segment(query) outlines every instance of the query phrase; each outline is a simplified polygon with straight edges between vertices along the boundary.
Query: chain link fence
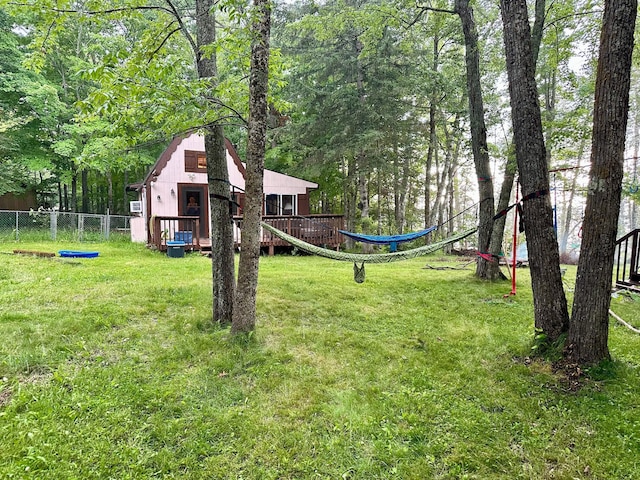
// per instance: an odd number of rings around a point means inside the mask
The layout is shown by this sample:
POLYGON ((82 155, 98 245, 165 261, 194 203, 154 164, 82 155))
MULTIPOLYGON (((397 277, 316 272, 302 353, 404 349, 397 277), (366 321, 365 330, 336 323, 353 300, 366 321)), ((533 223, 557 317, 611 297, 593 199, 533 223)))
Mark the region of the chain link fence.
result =
POLYGON ((7 241, 43 241, 47 240, 80 241, 130 240, 130 217, 126 216, 74 213, 42 210, 22 211, 12 211, 0 210, 0 242, 7 241))

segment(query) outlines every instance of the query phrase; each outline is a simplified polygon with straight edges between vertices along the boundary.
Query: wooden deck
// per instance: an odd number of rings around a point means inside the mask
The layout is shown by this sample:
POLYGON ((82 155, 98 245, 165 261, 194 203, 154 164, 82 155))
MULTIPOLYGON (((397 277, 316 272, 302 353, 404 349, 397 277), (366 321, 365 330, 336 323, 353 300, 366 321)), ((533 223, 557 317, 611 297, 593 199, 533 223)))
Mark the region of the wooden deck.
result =
MULTIPOLYGON (((327 248, 336 249, 345 241, 344 236, 337 231, 344 228, 344 217, 341 215, 309 215, 307 216, 264 216, 262 221, 288 234, 311 244, 327 248)), ((281 247, 292 248, 290 244, 267 231, 263 230, 262 234, 261 247, 267 249, 270 255, 274 254, 276 247, 281 247)), ((238 225, 241 231, 241 217, 236 219, 238 225)))
POLYGON ((640 291, 640 229, 636 229, 616 241, 615 252, 615 258, 616 264, 614 265, 615 273, 615 286, 618 288, 640 291))
POLYGON ((185 245, 185 250, 201 250, 200 239, 198 233, 200 230, 200 222, 199 217, 191 216, 157 216, 152 218, 149 244, 160 251, 166 251, 168 246, 167 242, 176 241, 182 241, 185 245))
MULTIPOLYGON (((337 249, 344 241, 344 237, 337 231, 344 228, 344 217, 340 215, 311 215, 307 216, 264 216, 263 221, 291 235, 314 245, 337 249)), ((211 238, 200 238, 196 233, 200 228, 198 217, 162 217, 158 216, 153 219, 153 227, 150 237, 150 245, 161 251, 167 251, 167 241, 184 241, 186 251, 198 251, 207 252, 211 251, 211 238)), ((292 248, 287 242, 264 230, 262 234, 261 247, 267 250, 270 255, 274 254, 277 248, 292 248)), ((242 217, 234 217, 235 246, 240 247, 242 226, 242 217)))

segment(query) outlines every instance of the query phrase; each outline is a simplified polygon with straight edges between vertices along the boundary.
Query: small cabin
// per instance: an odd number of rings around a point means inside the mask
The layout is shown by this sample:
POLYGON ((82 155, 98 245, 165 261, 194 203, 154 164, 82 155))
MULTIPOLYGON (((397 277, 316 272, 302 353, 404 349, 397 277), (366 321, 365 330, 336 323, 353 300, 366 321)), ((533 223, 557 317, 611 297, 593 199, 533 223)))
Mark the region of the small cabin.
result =
POLYGON ((34 189, 29 189, 21 193, 14 193, 10 192, 0 195, 0 210, 9 210, 24 211, 38 208, 38 203, 36 197, 36 193, 34 189))
MULTIPOLYGON (((184 137, 176 137, 159 157, 142 182, 130 186, 138 195, 137 200, 130 202, 132 242, 144 242, 161 250, 166 250, 168 241, 184 241, 187 249, 210 250, 211 242, 210 209, 204 136, 195 133, 184 137)), ((279 229, 316 245, 337 248, 343 240, 338 230, 343 228, 343 217, 339 215, 310 215, 309 193, 319 186, 315 183, 265 169, 264 176, 263 220, 279 229)), ((231 212, 234 222, 234 233, 236 245, 240 245, 242 212, 244 203, 245 167, 231 142, 226 139, 225 143, 230 186, 229 196, 233 200, 231 212)), ((272 254, 276 247, 287 247, 287 243, 265 231, 260 244, 272 254)))

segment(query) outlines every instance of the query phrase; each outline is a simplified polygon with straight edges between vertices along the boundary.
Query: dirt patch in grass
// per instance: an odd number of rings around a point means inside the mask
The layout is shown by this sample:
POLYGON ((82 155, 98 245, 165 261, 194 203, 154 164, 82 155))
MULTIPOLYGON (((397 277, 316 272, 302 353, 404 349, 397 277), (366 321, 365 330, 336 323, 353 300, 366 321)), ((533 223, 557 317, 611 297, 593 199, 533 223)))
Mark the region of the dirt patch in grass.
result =
POLYGON ((8 388, 5 389, 0 391, 0 407, 4 407, 8 405, 9 404, 11 400, 12 394, 11 390, 8 388))
POLYGON ((513 361, 524 365, 535 371, 546 371, 554 376, 557 381, 557 385, 547 385, 552 388, 567 393, 574 393, 578 392, 588 384, 588 377, 585 376, 585 372, 575 363, 569 362, 563 359, 555 362, 544 361, 539 358, 526 356, 524 357, 514 356, 513 361))
POLYGON ((553 372, 558 376, 561 388, 566 392, 576 393, 580 391, 586 384, 588 380, 583 371, 578 364, 568 361, 563 359, 552 364, 553 372))
POLYGON ((34 369, 27 374, 19 377, 19 383, 26 385, 34 385, 46 383, 53 376, 52 372, 48 370, 34 369))

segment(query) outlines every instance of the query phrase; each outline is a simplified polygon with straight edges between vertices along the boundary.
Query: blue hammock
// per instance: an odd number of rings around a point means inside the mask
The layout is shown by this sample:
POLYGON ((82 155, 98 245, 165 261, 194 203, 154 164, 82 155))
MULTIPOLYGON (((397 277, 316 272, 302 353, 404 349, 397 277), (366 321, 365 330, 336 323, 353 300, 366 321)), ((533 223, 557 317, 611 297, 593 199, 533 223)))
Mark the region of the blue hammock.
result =
POLYGON ((368 235, 338 230, 340 233, 353 239, 360 242, 382 245, 389 245, 391 253, 397 251, 397 244, 400 243, 414 240, 426 235, 431 232, 437 229, 437 226, 433 226, 424 230, 400 235, 381 236, 375 235, 368 235))

